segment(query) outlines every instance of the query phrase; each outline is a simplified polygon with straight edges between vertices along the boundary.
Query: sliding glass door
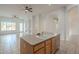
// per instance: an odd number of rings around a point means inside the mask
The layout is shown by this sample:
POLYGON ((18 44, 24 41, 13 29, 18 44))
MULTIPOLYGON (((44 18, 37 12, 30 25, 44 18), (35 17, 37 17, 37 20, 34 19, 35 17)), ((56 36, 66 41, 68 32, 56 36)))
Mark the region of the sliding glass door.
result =
POLYGON ((2 21, 1 24, 1 31, 15 31, 16 29, 16 23, 14 22, 8 22, 2 21))
POLYGON ((29 34, 29 22, 28 24, 29 21, 20 20, 16 19, 0 19, 0 34, 4 34, 15 33, 25 33, 29 34))
POLYGON ((6 22, 1 22, 1 31, 6 31, 7 30, 6 27, 6 22))

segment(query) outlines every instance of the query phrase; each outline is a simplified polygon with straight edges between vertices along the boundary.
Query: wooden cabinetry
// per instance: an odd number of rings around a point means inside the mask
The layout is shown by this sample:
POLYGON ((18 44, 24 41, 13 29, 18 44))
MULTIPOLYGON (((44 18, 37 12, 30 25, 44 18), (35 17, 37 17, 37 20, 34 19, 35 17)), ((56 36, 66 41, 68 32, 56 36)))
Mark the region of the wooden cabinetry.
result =
POLYGON ((45 48, 42 48, 40 49, 33 54, 45 54, 45 48))
POLYGON ((20 53, 23 54, 27 54, 25 53, 29 54, 33 53, 33 49, 32 45, 31 45, 24 40, 22 38, 20 41, 20 53))
POLYGON ((60 47, 60 35, 58 35, 52 38, 52 53, 55 53, 60 47))
POLYGON ((52 40, 50 39, 46 41, 46 53, 49 54, 51 53, 52 47, 52 40))
POLYGON ((44 43, 39 43, 41 44, 38 44, 34 46, 32 47, 34 47, 34 51, 36 51, 44 47, 44 43))
POLYGON ((54 53, 58 50, 56 49, 59 49, 60 45, 60 36, 58 34, 57 36, 50 38, 42 42, 38 43, 34 45, 32 45, 26 42, 25 40, 21 39, 20 44, 20 53, 23 54, 47 54, 54 53))

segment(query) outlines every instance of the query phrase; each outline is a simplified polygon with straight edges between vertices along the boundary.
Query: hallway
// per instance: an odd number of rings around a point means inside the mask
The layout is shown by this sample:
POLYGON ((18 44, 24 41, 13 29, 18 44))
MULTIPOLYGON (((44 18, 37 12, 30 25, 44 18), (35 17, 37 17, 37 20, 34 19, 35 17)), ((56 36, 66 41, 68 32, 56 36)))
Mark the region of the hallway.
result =
POLYGON ((70 40, 63 40, 65 41, 61 40, 60 45, 60 50, 56 53, 59 54, 79 54, 79 35, 73 35, 68 39, 70 40))

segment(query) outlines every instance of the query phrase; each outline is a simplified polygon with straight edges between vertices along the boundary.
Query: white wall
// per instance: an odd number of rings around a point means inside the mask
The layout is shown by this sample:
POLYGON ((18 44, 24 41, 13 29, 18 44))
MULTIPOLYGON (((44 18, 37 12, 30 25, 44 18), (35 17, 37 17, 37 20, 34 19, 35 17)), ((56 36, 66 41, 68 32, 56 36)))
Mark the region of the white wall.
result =
POLYGON ((39 25, 40 26, 40 32, 42 32, 42 31, 46 31, 46 32, 52 32, 52 33, 56 33, 57 32, 57 33, 60 33, 61 36, 61 40, 66 40, 69 39, 70 32, 72 32, 71 35, 79 35, 79 5, 69 5, 70 6, 64 7, 58 10, 52 11, 50 13, 47 14, 41 14, 39 21, 40 20, 40 25, 39 25), (58 29, 56 29, 56 23, 53 21, 53 18, 54 16, 57 16, 59 20, 58 22, 58 29), (69 16, 69 14, 68 14, 70 10, 72 10, 71 16, 69 16), (68 18, 71 17, 71 19, 68 18), (73 15, 72 14, 73 13, 73 15), (75 8, 75 9, 74 9, 75 8), (70 31, 71 30, 71 31, 70 31))
POLYGON ((65 40, 66 35, 65 37, 66 33, 65 30, 66 32, 65 28, 66 30, 65 26, 66 27, 65 23, 66 25, 65 16, 65 8, 61 8, 61 9, 53 11, 49 12, 51 13, 45 14, 39 14, 35 16, 33 16, 33 26, 34 24, 33 29, 33 33, 43 32, 43 31, 47 32, 56 33, 60 33, 62 41, 64 38, 65 40), (58 17, 58 22, 55 22, 54 17, 58 17), (58 28, 56 28, 57 25, 58 28))
POLYGON ((53 15, 47 14, 49 15, 45 15, 43 19, 43 24, 44 30, 43 31, 47 32, 56 33, 56 24, 54 20, 53 19, 53 15))

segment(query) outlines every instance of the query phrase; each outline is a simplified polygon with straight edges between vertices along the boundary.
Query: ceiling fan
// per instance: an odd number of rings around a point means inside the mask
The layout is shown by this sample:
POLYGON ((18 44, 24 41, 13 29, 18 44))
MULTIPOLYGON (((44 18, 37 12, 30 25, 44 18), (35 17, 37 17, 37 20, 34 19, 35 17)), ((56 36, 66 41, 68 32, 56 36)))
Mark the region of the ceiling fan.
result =
POLYGON ((27 5, 25 8, 25 12, 29 12, 27 11, 32 12, 32 8, 29 8, 27 5))

